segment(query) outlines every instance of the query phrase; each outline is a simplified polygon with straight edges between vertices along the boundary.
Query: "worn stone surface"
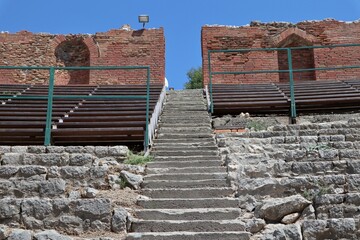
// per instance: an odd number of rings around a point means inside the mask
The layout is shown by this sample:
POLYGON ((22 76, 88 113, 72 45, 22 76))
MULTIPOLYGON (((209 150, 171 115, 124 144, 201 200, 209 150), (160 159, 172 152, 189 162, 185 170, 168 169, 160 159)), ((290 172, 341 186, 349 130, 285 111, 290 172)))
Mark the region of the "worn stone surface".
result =
POLYGON ((133 174, 129 172, 123 170, 120 174, 123 179, 134 189, 139 189, 141 184, 143 181, 143 177, 140 175, 133 174))
POLYGON ((14 229, 16 230, 12 230, 7 239, 8 240, 32 240, 32 232, 30 230, 14 229))
POLYGON ((34 237, 35 240, 72 240, 72 238, 59 234, 57 231, 53 230, 47 230, 35 234, 34 237))
POLYGON ((292 213, 299 212, 303 211, 307 206, 311 204, 311 202, 299 195, 294 195, 296 196, 291 196, 283 198, 268 199, 263 201, 261 205, 255 209, 255 215, 258 217, 263 218, 270 221, 278 221, 284 217, 284 216, 292 213))
POLYGON ((278 224, 268 224, 265 229, 259 237, 259 239, 263 240, 284 239, 288 239, 301 240, 302 238, 301 226, 297 224, 286 225, 278 224))
POLYGON ((295 223, 300 216, 301 214, 297 212, 295 213, 293 213, 285 216, 281 219, 281 223, 286 224, 290 224, 295 223))
POLYGON ((111 230, 116 233, 118 233, 126 230, 127 229, 127 225, 129 213, 123 208, 115 208, 113 214, 111 224, 111 230))

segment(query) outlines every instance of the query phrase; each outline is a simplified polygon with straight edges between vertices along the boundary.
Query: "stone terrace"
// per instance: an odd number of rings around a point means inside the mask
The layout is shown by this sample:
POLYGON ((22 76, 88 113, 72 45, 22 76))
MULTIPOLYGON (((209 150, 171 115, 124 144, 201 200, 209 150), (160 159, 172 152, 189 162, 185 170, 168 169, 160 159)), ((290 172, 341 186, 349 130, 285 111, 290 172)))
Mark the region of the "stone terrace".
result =
MULTIPOLYGON (((123 146, 107 147, 91 147, 71 146, 67 147, 21 146, 0 146, 0 239, 21 239, 25 240, 38 239, 75 239, 64 235, 81 236, 92 235, 97 237, 110 235, 116 239, 120 239, 126 227, 128 216, 127 210, 117 204, 116 199, 111 197, 110 193, 114 194, 120 188, 117 184, 119 180, 119 174, 122 170, 143 171, 142 167, 132 167, 119 163, 127 156, 128 148, 123 146)), ((119 196, 126 193, 117 192, 119 196)))
POLYGON ((360 120, 354 118, 346 121, 292 125, 279 125, 270 127, 267 131, 236 133, 217 134, 217 141, 223 158, 227 164, 232 185, 236 189, 240 207, 249 218, 263 218, 267 224, 263 229, 253 236, 254 239, 309 239, 360 239, 360 216, 359 212, 360 200, 360 120))

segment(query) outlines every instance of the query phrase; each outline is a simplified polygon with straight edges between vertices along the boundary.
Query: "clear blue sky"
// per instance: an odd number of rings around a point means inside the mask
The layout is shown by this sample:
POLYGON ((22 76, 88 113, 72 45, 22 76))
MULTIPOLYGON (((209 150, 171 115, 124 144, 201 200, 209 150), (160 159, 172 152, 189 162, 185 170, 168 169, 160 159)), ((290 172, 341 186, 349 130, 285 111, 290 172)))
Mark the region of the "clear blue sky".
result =
POLYGON ((85 0, 0 0, 0 31, 17 32, 24 29, 33 32, 63 33, 90 33, 103 32, 110 29, 119 28, 124 24, 130 24, 134 30, 142 27, 137 20, 137 16, 141 14, 150 14, 150 23, 145 27, 150 28, 163 27, 165 31, 166 45, 166 76, 172 86, 176 89, 181 89, 187 80, 186 73, 190 68, 201 66, 201 57, 200 36, 201 26, 208 24, 235 25, 241 26, 249 23, 253 20, 258 20, 263 22, 278 21, 286 21, 294 23, 305 20, 321 20, 327 18, 333 18, 346 21, 352 21, 360 18, 360 0, 259 0, 255 1, 227 0, 183 0, 179 1, 171 0, 105 0, 101 1, 85 0))

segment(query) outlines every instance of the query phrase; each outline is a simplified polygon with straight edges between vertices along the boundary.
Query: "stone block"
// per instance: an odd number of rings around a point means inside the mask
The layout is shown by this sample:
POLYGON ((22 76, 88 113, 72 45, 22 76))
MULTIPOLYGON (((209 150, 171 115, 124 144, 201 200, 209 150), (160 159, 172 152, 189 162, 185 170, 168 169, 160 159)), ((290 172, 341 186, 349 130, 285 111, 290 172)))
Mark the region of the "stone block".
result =
POLYGON ((64 196, 65 192, 66 183, 63 179, 57 178, 53 178, 46 181, 43 181, 39 183, 39 192, 40 196, 45 198, 60 197, 64 196))
POLYGON ((20 177, 27 178, 32 177, 38 175, 46 175, 47 173, 47 168, 43 166, 23 166, 19 168, 18 176, 20 177))
POLYGON ((109 156, 109 147, 101 146, 96 146, 95 148, 95 152, 96 156, 102 158, 100 157, 105 157, 109 156))
POLYGON ((254 212, 256 217, 262 218, 266 220, 273 221, 279 221, 285 216, 292 213, 301 212, 308 206, 312 203, 300 195, 291 196, 282 198, 267 199, 262 202, 260 206, 256 207, 255 212, 254 212))
POLYGON ((0 178, 8 178, 12 177, 16 175, 19 169, 19 167, 17 166, 11 166, 3 165, 5 166, 0 166, 0 178))
POLYGON ((93 162, 94 158, 94 156, 90 154, 86 153, 74 153, 69 155, 69 165, 74 166, 91 166, 93 162))
POLYGON ((13 153, 4 153, 2 156, 2 164, 5 165, 19 165, 23 164, 23 154, 19 153, 15 153, 11 152, 13 153))
POLYGON ((32 240, 32 232, 29 230, 15 229, 13 230, 12 230, 7 239, 8 240, 32 240))
POLYGON ((46 147, 44 146, 28 146, 27 152, 29 153, 33 153, 37 154, 42 153, 46 153, 46 147))
POLYGON ((111 226, 111 230, 116 233, 119 233, 125 231, 127 228, 127 223, 129 214, 124 208, 120 207, 115 209, 114 209, 112 217, 111 226))

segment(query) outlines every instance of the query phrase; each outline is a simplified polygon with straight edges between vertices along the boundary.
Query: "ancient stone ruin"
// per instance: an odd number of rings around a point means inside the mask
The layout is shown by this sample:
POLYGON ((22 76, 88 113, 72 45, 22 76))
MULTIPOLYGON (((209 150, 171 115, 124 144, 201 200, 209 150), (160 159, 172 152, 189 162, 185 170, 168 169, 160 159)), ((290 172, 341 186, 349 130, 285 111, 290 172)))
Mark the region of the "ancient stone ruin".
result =
MULTIPOLYGON (((222 239, 226 240, 271 239, 360 239, 360 207, 360 123, 358 109, 359 72, 357 68, 335 72, 307 71, 303 74, 294 73, 294 81, 308 86, 297 98, 323 98, 315 108, 299 105, 296 124, 290 124, 289 117, 290 102, 287 96, 289 72, 261 73, 260 77, 253 75, 213 76, 214 84, 233 84, 224 88, 226 93, 217 95, 217 100, 225 103, 211 114, 207 50, 238 48, 271 48, 360 43, 359 22, 348 23, 332 20, 296 23, 253 23, 242 27, 204 26, 202 30, 204 89, 173 91, 165 92, 163 85, 165 75, 164 38, 162 29, 139 30, 119 29, 92 35, 66 35, 36 34, 25 32, 0 34, 0 65, 91 66, 120 65, 149 65, 151 70, 151 83, 159 85, 156 93, 151 94, 150 109, 144 110, 145 101, 114 101, 80 99, 73 106, 60 97, 55 100, 51 132, 55 137, 48 146, 42 146, 45 124, 47 100, 21 99, 22 96, 33 96, 46 91, 48 75, 42 71, 0 70, 0 139, 8 144, 0 145, 0 240, 51 240, 180 239, 222 239), (150 141, 150 150, 145 153, 134 153, 128 149, 139 143, 145 145, 146 134, 143 129, 150 121, 156 137, 150 141), (263 97, 274 95, 279 103, 283 108, 263 108, 253 100, 249 88, 263 97), (251 113, 230 107, 238 104, 234 99, 252 106, 251 113), (332 104, 341 98, 348 105, 341 109, 332 104), (231 99, 232 91, 242 91, 246 95, 231 99), (264 84, 271 85, 270 93, 264 94, 264 84), (144 116, 147 110, 153 115, 147 123, 144 116), (310 85, 327 91, 313 91, 310 85), (319 109, 328 113, 318 114, 319 109)), ((77 72, 56 70, 55 79, 58 93, 69 92, 73 83, 86 96, 145 91, 137 86, 144 73, 114 71, 94 72, 85 69, 77 72)), ((286 54, 269 50, 256 54, 221 53, 214 57, 213 67, 215 71, 239 69, 248 71, 271 67, 279 70, 288 69, 286 54)), ((358 46, 351 48, 294 50, 294 69, 305 69, 346 64, 358 65, 359 59, 358 46)))

